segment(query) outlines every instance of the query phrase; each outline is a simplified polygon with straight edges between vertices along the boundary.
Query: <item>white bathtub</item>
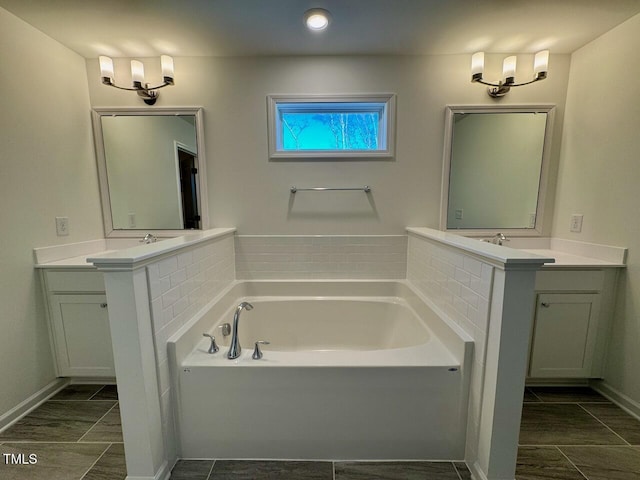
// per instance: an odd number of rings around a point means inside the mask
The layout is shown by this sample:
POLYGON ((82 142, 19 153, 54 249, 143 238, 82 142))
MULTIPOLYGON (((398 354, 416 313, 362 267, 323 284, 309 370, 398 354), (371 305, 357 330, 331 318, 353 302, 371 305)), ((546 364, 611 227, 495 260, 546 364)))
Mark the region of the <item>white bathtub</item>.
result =
POLYGON ((183 458, 342 459, 400 459, 461 460, 464 456, 469 370, 473 343, 465 334, 436 315, 404 281, 254 281, 238 282, 169 341, 169 347, 179 454, 183 458), (255 309, 241 313, 239 335, 243 354, 236 360, 225 359, 230 337, 222 338, 220 324, 232 322, 234 309, 240 301, 250 301, 255 309), (213 333, 220 341, 220 351, 213 355, 207 353, 208 341, 201 333, 213 333), (262 360, 251 359, 255 340, 268 340, 262 360))

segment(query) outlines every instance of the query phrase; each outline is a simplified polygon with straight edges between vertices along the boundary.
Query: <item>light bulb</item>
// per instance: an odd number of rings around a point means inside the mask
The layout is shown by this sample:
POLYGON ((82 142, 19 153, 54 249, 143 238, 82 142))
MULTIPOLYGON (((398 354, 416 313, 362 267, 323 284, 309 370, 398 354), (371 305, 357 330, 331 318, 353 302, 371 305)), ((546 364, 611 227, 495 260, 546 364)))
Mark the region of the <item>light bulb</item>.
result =
POLYGON ((144 82, 144 67, 142 62, 135 60, 131 60, 131 69, 132 79, 134 87, 138 88, 143 86, 144 82))
POLYGON ((159 58, 161 58, 161 63, 162 75, 166 83, 173 84, 174 82, 174 65, 173 58, 167 55, 163 55, 159 58))
POLYGON ((481 80, 483 76, 484 66, 484 52, 477 52, 472 55, 471 64, 472 81, 481 80))
POLYGON ((314 8, 316 9, 311 9, 305 12, 304 17, 305 22, 308 28, 315 31, 320 31, 326 29, 330 22, 331 17, 330 13, 326 10, 318 8, 314 8))
POLYGON ((534 61, 534 77, 537 79, 541 79, 546 78, 548 70, 549 54, 549 50, 545 50, 539 52, 535 54, 534 61))
POLYGON ((102 83, 109 84, 113 84, 114 72, 114 67, 112 59, 108 57, 104 56, 99 56, 99 61, 102 79, 102 83))
POLYGON ((516 67, 516 60, 517 60, 516 56, 509 56, 504 59, 503 66, 503 80, 505 84, 514 83, 515 79, 516 67))

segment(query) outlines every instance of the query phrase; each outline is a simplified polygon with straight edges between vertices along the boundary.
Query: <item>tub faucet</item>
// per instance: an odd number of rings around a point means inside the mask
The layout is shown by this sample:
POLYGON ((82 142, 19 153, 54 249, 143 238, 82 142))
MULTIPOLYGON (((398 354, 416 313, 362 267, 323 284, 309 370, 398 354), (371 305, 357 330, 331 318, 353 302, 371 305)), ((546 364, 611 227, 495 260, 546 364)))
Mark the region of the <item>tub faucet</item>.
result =
POLYGON ((253 305, 247 302, 241 302, 237 307, 234 316, 233 320, 232 335, 229 352, 228 350, 227 355, 227 359, 235 359, 239 357, 241 353, 241 347, 239 342, 238 331, 238 327, 240 315, 242 310, 245 309, 248 311, 253 309, 253 305))

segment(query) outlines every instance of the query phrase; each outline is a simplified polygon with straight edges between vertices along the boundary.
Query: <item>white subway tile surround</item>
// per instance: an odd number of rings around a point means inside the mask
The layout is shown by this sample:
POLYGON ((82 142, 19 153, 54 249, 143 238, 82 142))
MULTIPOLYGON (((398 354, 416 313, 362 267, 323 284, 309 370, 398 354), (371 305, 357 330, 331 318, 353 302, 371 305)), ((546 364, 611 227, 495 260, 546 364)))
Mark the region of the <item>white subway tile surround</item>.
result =
POLYGON ((468 457, 477 458, 482 401, 482 388, 484 375, 489 313, 494 267, 458 250, 439 245, 424 238, 410 234, 408 239, 407 268, 407 280, 474 339, 474 357, 469 394, 469 409, 467 443, 468 457))
POLYGON ((407 237, 403 235, 377 236, 252 236, 236 236, 235 244, 236 262, 236 274, 238 279, 406 279, 407 251, 407 237))
POLYGON ((170 378, 166 347, 167 339, 176 332, 208 302, 219 294, 235 279, 234 246, 233 236, 228 236, 217 241, 167 258, 146 266, 151 306, 151 315, 153 327, 161 411, 165 444, 169 458, 175 457, 176 453, 170 385, 170 378))

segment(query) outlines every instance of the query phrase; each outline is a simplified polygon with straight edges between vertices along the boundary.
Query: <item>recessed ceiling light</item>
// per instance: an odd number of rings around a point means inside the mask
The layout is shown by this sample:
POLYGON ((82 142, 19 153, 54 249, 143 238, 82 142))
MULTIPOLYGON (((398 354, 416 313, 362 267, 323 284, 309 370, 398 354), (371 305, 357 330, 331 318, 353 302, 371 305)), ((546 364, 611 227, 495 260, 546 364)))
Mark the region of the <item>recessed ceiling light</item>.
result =
POLYGON ((326 29, 330 22, 331 17, 330 13, 326 10, 319 8, 315 8, 306 11, 304 15, 304 21, 308 28, 314 31, 320 31, 326 29))

